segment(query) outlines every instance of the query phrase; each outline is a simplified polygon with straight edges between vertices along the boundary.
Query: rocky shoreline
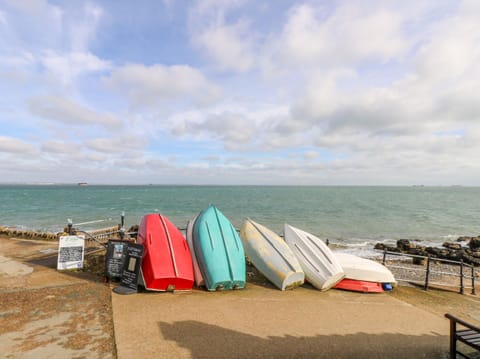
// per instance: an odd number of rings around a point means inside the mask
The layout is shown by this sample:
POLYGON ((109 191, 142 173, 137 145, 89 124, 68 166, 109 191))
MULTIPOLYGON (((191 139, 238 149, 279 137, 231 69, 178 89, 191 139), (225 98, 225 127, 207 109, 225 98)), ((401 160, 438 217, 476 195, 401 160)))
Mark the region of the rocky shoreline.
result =
POLYGON ((4 226, 0 226, 0 235, 11 237, 16 237, 28 239, 53 241, 58 240, 61 235, 67 235, 63 232, 57 233, 47 232, 43 232, 31 230, 26 230, 4 226))
MULTIPOLYGON (((398 239, 395 246, 390 246, 380 242, 375 244, 374 249, 379 250, 412 255, 423 257, 427 257, 443 259, 455 261, 459 261, 476 266, 480 266, 480 236, 473 237, 465 236, 461 236, 454 242, 444 242, 441 247, 423 246, 420 241, 404 239, 398 239)), ((16 237, 28 239, 54 241, 58 240, 60 236, 67 235, 66 227, 63 232, 54 233, 50 232, 43 232, 31 230, 26 230, 4 226, 0 226, 0 235, 4 235, 10 237, 16 237)), ((127 232, 135 232, 138 227, 133 225, 127 232)))
POLYGON ((470 264, 476 266, 480 266, 480 236, 474 237, 460 236, 456 242, 444 242, 441 247, 422 246, 419 242, 403 239, 398 239, 395 246, 389 246, 382 243, 376 243, 373 249, 406 254, 422 257, 427 257, 450 260, 459 262, 462 261, 467 264, 470 264))

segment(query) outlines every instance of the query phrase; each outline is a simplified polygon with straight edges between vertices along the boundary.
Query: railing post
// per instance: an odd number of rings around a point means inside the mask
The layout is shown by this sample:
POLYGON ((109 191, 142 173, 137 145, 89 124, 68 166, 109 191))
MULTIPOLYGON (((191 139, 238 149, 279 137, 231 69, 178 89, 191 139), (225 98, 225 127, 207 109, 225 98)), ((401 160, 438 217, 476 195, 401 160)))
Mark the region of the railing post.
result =
POLYGON ((384 250, 382 263, 385 267, 386 257, 387 251, 385 248, 384 250))
POLYGON ((73 224, 72 219, 67 219, 68 234, 71 235, 72 233, 72 228, 73 224))
POLYGON ((472 264, 471 271, 472 287, 472 295, 475 295, 476 294, 475 283, 475 270, 473 265, 472 264))
POLYGON ((424 290, 428 290, 429 281, 430 269, 430 254, 428 254, 427 259, 427 264, 425 280, 424 290))
POLYGON ((119 236, 121 240, 124 240, 125 232, 124 226, 125 222, 125 213, 123 210, 121 213, 121 222, 119 230, 119 236))
POLYGON ((460 264, 460 294, 464 294, 464 266, 463 259, 461 259, 460 264))

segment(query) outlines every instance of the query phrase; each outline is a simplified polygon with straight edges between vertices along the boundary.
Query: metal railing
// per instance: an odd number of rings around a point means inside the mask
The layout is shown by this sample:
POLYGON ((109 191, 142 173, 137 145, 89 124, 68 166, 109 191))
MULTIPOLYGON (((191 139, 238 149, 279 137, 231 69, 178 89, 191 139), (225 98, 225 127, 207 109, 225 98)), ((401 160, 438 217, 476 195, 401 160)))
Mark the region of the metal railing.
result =
POLYGON ((404 273, 413 272, 417 275, 406 278, 394 276, 399 281, 421 284, 423 283, 423 287, 426 291, 431 285, 436 285, 444 287, 459 287, 459 294, 464 294, 465 289, 471 289, 471 294, 476 295, 475 280, 475 266, 460 261, 456 261, 429 256, 423 256, 404 253, 392 252, 385 250, 383 252, 382 264, 390 269, 403 269, 404 273), (422 264, 421 265, 401 266, 401 258, 411 258, 422 264), (437 264, 446 264, 452 269, 458 266, 458 272, 439 270, 434 269, 437 264), (451 283, 451 281, 441 280, 450 276, 459 278, 457 285, 451 283), (387 262, 387 256, 395 257, 398 260, 392 264, 387 262), (432 277, 439 277, 441 281, 437 282, 432 281, 432 277))
POLYGON ((121 212, 120 224, 104 228, 88 230, 82 230, 77 227, 81 226, 112 221, 114 220, 111 218, 105 219, 95 220, 79 223, 73 223, 72 219, 67 219, 67 225, 66 229, 69 234, 78 233, 85 234, 87 241, 95 242, 103 246, 106 246, 106 240, 113 238, 118 238, 123 239, 126 233, 124 228, 125 220, 125 213, 121 212))

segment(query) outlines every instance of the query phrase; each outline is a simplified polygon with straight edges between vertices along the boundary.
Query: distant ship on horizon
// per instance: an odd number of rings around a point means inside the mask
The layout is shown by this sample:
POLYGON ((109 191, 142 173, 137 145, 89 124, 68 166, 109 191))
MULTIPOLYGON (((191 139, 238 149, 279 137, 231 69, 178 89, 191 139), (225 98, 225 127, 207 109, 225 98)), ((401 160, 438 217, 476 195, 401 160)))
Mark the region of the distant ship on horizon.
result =
POLYGON ((86 182, 80 182, 79 181, 78 186, 86 186, 89 184, 86 182))

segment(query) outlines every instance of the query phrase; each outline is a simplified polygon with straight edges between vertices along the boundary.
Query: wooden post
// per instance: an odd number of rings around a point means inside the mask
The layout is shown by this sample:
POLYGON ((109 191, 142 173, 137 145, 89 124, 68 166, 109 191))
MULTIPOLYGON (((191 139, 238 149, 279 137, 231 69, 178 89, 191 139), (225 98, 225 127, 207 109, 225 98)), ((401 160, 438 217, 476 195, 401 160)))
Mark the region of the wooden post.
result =
POLYGON ((386 258, 386 254, 387 250, 385 248, 384 250, 382 263, 385 267, 386 258))
POLYGON ((450 358, 455 359, 457 350, 456 349, 456 323, 454 320, 450 319, 450 358))
POLYGON ((429 281, 430 269, 430 254, 428 254, 427 259, 426 273, 425 280, 424 290, 428 290, 429 281))
POLYGON ((460 264, 460 294, 464 294, 464 266, 463 259, 461 259, 460 264))

